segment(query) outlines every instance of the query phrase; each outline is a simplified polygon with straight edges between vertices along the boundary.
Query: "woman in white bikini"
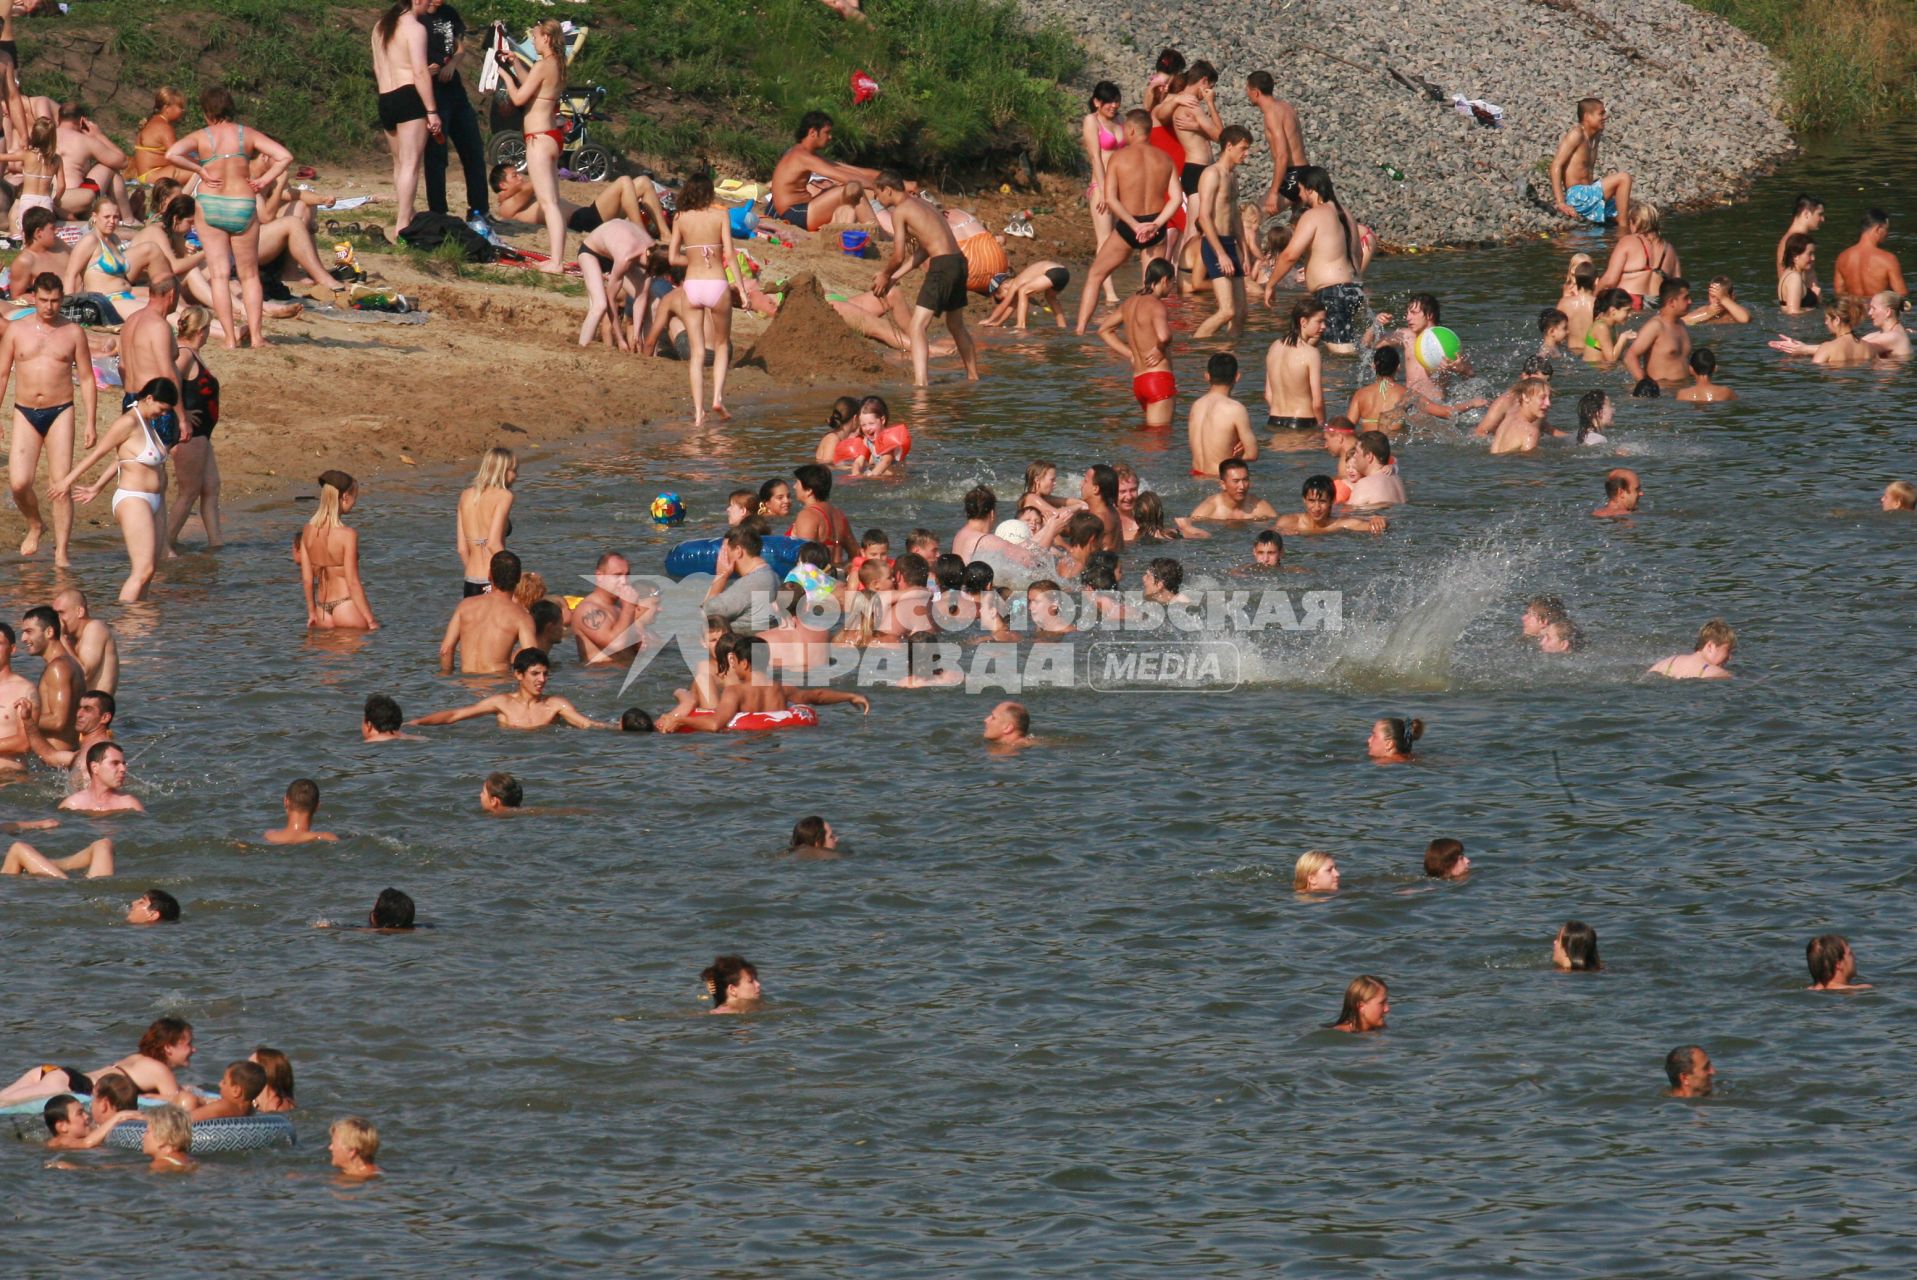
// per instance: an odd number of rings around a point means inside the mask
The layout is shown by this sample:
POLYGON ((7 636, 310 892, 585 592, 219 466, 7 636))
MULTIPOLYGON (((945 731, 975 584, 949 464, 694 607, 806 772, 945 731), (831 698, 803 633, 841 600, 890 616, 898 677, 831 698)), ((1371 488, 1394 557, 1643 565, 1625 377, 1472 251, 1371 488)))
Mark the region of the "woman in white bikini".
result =
POLYGON ((369 608, 358 569, 358 534, 341 519, 356 506, 356 481, 343 471, 327 470, 319 478, 321 489, 318 508, 302 532, 300 562, 309 629, 335 629, 376 630, 379 625, 369 608))
POLYGON ((27 210, 38 206, 58 213, 56 202, 64 186, 63 171, 56 149, 56 127, 51 119, 41 119, 34 123, 23 150, 0 155, 0 164, 19 164, 21 173, 21 189, 13 208, 13 230, 17 238, 22 238, 22 221, 27 210))
POLYGON ((463 566, 465 598, 484 593, 489 588, 491 558, 502 549, 511 532, 510 512, 515 498, 512 489, 517 473, 516 458, 512 451, 495 445, 483 457, 472 484, 463 490, 458 500, 456 518, 456 548, 463 566))
POLYGON ((689 346, 688 362, 695 426, 704 424, 703 380, 706 348, 714 352, 712 414, 722 420, 731 418, 722 401, 730 357, 730 328, 733 297, 726 271, 735 258, 728 209, 716 204, 710 176, 700 173, 687 179, 680 189, 668 246, 669 263, 687 269, 683 285, 691 322, 687 326, 689 346))
POLYGON ((117 480, 110 508, 122 531, 131 568, 118 598, 124 604, 141 599, 153 576, 165 526, 164 501, 168 448, 148 423, 178 405, 178 393, 172 381, 156 378, 140 389, 134 405, 111 425, 95 448, 49 491, 53 499, 66 498, 79 478, 110 453, 117 454, 116 465, 92 485, 73 494, 80 504, 92 503, 111 478, 117 480))

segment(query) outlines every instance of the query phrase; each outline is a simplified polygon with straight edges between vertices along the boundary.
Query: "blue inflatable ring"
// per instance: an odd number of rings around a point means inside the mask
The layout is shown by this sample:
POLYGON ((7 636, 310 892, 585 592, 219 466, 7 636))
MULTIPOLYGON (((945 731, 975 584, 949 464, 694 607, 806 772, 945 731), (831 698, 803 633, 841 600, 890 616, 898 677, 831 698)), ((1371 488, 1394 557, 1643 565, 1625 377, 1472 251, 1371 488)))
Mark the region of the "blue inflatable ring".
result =
MULTIPOLYGON (((723 538, 693 539, 676 545, 666 554, 665 574, 676 581, 698 573, 714 574, 723 538)), ((763 539, 761 557, 782 581, 797 563, 798 552, 805 544, 805 540, 790 537, 772 536, 763 539)))
MULTIPOLYGON (((206 1120, 192 1125, 192 1154, 196 1156, 297 1145, 293 1123, 284 1114, 257 1114, 252 1116, 206 1120)), ((144 1120, 120 1122, 107 1136, 104 1145, 119 1150, 140 1150, 147 1126, 144 1120)))

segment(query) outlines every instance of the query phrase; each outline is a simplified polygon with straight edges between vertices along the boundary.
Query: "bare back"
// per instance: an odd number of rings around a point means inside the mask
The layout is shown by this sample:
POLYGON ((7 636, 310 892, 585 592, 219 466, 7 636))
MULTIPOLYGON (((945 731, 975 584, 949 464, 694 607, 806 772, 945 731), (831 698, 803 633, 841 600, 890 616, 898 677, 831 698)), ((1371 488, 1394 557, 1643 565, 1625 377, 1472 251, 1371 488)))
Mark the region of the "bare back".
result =
POLYGON ((1114 152, 1108 163, 1109 197, 1134 218, 1141 221, 1152 219, 1165 207, 1176 171, 1172 161, 1164 152, 1148 143, 1134 143, 1114 152))

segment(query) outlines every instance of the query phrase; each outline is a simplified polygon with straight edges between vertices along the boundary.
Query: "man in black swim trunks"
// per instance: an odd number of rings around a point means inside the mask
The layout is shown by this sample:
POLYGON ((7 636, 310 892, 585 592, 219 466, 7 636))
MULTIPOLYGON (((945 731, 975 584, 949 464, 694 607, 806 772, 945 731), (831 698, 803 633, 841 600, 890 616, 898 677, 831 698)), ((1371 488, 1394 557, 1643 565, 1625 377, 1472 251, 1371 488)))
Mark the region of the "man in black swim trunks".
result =
MULTIPOLYGON (((58 277, 44 271, 33 280, 34 313, 10 325, 0 340, 0 390, 18 372, 8 475, 13 497, 29 527, 19 550, 24 557, 36 554, 43 526, 33 486, 43 442, 48 453, 50 477, 62 476, 72 469, 75 419, 74 404, 76 382, 79 389, 83 450, 95 445, 96 392, 85 328, 60 316, 63 287, 58 277)), ((56 566, 66 567, 75 508, 70 496, 52 501, 56 566)))
POLYGON ((877 200, 893 215, 894 253, 874 279, 873 294, 883 299, 897 277, 924 263, 925 275, 914 309, 910 336, 915 386, 928 386, 928 353, 927 330, 934 317, 943 316, 956 344, 968 380, 978 380, 975 344, 965 325, 963 313, 968 300, 966 283, 969 267, 943 214, 921 197, 907 193, 902 177, 886 170, 878 174, 875 181, 877 200), (916 245, 907 256, 908 241, 916 245))
POLYGON ((1107 159, 1105 199, 1114 221, 1113 232, 1099 248, 1088 271, 1074 332, 1084 336, 1106 280, 1138 250, 1144 249, 1146 257, 1162 256, 1164 228, 1184 205, 1178 171, 1169 156, 1150 142, 1151 115, 1138 109, 1126 113, 1124 125, 1125 144, 1107 159), (1140 221, 1148 209, 1158 208, 1149 221, 1140 221))
POLYGON ((1016 327, 1026 329, 1031 302, 1041 301, 1053 312, 1058 328, 1066 328, 1066 321, 1059 293, 1070 283, 1070 270, 1056 261, 1042 259, 1027 266, 1015 276, 1009 272, 1000 272, 992 278, 986 292, 996 306, 982 325, 989 327, 1001 325, 1016 315, 1016 327))
POLYGON ((830 116, 822 111, 806 112, 795 130, 795 143, 777 162, 770 179, 774 215, 803 230, 820 230, 833 223, 877 221, 877 217, 867 199, 879 175, 877 171, 828 161, 820 153, 831 143, 834 125, 830 116), (810 184, 816 178, 839 184, 814 196, 810 184))

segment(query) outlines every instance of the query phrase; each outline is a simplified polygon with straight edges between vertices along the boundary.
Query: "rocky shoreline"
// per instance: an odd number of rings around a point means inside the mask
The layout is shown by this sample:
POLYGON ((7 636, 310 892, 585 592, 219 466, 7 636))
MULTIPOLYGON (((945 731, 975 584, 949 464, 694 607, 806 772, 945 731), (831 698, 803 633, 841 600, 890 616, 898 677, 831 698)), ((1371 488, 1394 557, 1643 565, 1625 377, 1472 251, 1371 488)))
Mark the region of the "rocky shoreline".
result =
POLYGON ((1110 78, 1123 89, 1126 108, 1138 105, 1152 61, 1166 44, 1218 66, 1224 119, 1249 126, 1258 139, 1243 187, 1261 194, 1271 174, 1256 111, 1243 97, 1248 72, 1270 70, 1279 94, 1298 109, 1311 162, 1328 167, 1343 203, 1395 247, 1429 247, 1508 240, 1573 225, 1538 202, 1550 202, 1548 163, 1582 96, 1604 97, 1610 112, 1601 163, 1634 174, 1635 196, 1667 208, 1724 198, 1791 150, 1780 70, 1766 49, 1728 24, 1679 0, 1477 0, 1366 7, 1325 0, 1158 0, 1146 7, 1115 0, 1019 0, 1028 17, 1052 23, 1078 40, 1087 52, 1086 83, 1110 78), (1497 104, 1505 111, 1503 128, 1488 128, 1454 110, 1453 94, 1497 104), (1416 86, 1427 82, 1443 92, 1443 103, 1399 81, 1394 71, 1416 86))

